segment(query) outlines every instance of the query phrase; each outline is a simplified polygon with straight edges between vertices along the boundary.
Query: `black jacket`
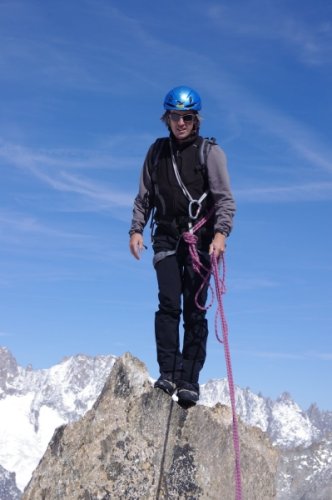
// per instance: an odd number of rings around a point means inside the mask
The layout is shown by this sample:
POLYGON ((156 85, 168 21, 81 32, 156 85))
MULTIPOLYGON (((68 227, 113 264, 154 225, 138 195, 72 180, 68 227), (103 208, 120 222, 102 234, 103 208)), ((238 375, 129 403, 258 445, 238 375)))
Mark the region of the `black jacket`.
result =
MULTIPOLYGON (((172 140, 172 147, 179 172, 183 182, 193 198, 198 199, 208 189, 209 194, 204 203, 202 215, 213 205, 214 209, 213 232, 220 232, 228 236, 232 227, 232 221, 235 211, 235 203, 231 192, 225 154, 218 145, 213 145, 210 150, 205 169, 200 165, 198 152, 202 137, 198 136, 192 140, 182 143, 172 140)), ((145 159, 140 179, 139 192, 135 199, 130 234, 137 232, 142 233, 149 219, 152 208, 156 209, 155 217, 157 222, 166 218, 173 218, 188 216, 188 210, 189 202, 178 183, 174 171, 171 155, 171 150, 169 142, 165 140, 165 144, 160 153, 158 162, 155 166, 153 156, 155 148, 153 144, 149 149, 145 159)))

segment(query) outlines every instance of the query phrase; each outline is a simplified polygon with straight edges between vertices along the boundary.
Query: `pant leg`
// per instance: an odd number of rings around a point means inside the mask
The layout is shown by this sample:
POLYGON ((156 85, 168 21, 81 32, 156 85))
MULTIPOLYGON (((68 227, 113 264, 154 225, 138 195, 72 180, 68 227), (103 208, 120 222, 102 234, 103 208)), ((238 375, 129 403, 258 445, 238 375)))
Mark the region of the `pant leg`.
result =
MULTIPOLYGON (((202 285, 202 278, 193 270, 190 256, 187 255, 184 268, 183 283, 183 308, 184 330, 184 338, 182 356, 183 354, 183 366, 182 379, 188 382, 194 383, 198 383, 199 379, 199 374, 203 367, 206 357, 206 347, 208 335, 208 326, 206 318, 206 311, 203 311, 196 306, 195 299, 196 293, 202 285)), ((198 302, 201 306, 205 306, 208 292, 208 283, 206 283, 198 297, 198 302)), ((210 259, 208 253, 202 253, 200 256, 204 265, 210 269, 210 259)))
POLYGON ((158 262, 155 267, 156 271, 159 290, 159 309, 155 315, 155 332, 157 352, 157 359, 161 372, 173 373, 173 379, 179 378, 182 367, 182 357, 179 344, 179 327, 181 312, 182 271, 176 255, 171 255, 158 262))

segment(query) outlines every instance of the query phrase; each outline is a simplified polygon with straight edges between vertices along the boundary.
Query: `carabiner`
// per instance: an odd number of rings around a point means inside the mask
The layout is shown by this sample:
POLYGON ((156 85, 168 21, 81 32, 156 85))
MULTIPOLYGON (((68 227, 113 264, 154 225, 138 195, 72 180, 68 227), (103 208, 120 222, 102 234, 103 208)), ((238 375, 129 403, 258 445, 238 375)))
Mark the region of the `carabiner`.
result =
POLYGON ((198 218, 202 205, 200 201, 196 200, 191 200, 189 204, 188 210, 189 216, 192 220, 196 220, 198 218), (196 212, 194 215, 193 212, 193 206, 197 206, 196 212))

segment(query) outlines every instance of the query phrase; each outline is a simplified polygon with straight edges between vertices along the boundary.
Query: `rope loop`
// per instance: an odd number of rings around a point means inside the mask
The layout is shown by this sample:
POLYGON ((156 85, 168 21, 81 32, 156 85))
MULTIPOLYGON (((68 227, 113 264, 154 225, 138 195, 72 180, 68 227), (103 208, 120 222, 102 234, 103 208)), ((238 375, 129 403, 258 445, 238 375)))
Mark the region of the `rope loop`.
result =
POLYGON ((199 254, 197 250, 197 245, 198 237, 192 232, 188 231, 183 233, 182 236, 184 240, 188 245, 189 249, 189 253, 191 257, 193 270, 202 278, 202 282, 195 295, 195 303, 196 307, 202 311, 205 311, 212 307, 214 300, 214 291, 210 283, 211 269, 203 265, 200 258, 199 254), (211 301, 207 306, 206 304, 202 305, 199 299, 202 292, 207 284, 211 294, 211 301))
POLYGON ((235 388, 232 371, 230 350, 228 340, 228 326, 224 310, 222 297, 226 292, 226 269, 224 252, 218 259, 213 251, 210 257, 211 266, 208 268, 202 264, 197 248, 197 244, 198 238, 194 233, 204 225, 213 212, 211 210, 208 215, 202 219, 189 231, 182 234, 183 239, 188 245, 194 271, 198 273, 202 278, 202 283, 195 296, 195 304, 201 310, 207 310, 213 305, 215 295, 217 299, 217 308, 215 316, 215 334, 218 341, 223 344, 224 350, 232 415, 233 444, 235 457, 235 500, 242 500, 241 470, 240 459, 240 445, 236 407, 235 388), (211 302, 206 306, 199 303, 199 296, 207 283, 212 295, 211 302), (212 274, 214 281, 214 289, 210 283, 210 278, 212 274), (220 321, 221 329, 221 334, 219 334, 218 323, 220 321), (221 274, 218 266, 221 265, 221 274))

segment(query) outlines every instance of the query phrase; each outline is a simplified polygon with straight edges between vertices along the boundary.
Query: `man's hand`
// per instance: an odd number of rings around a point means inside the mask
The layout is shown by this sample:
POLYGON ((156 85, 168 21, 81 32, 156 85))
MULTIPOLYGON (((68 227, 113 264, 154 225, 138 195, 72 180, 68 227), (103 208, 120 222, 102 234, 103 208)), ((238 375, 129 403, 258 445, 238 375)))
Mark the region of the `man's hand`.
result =
POLYGON ((129 245, 130 251, 135 258, 139 260, 140 258, 140 254, 145 247, 144 244, 143 240, 143 236, 139 233, 133 233, 130 239, 129 245))
POLYGON ((216 258, 218 259, 221 254, 225 251, 226 245, 226 236, 220 232, 216 232, 216 233, 212 242, 209 249, 209 254, 215 253, 216 258))

